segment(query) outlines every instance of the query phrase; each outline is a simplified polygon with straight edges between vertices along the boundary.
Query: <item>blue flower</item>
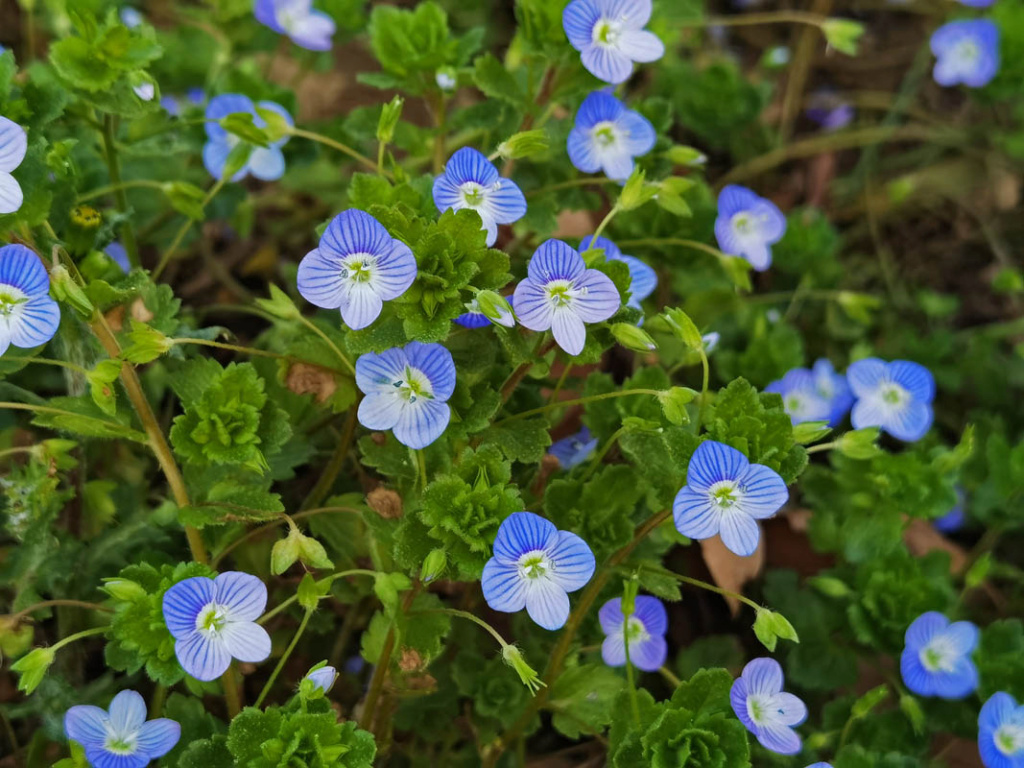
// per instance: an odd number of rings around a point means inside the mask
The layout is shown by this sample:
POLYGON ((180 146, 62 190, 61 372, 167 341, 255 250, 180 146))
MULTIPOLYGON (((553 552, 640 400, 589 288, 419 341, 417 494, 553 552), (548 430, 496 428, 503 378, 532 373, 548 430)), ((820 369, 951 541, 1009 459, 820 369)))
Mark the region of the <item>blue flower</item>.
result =
POLYGON ((822 762, 817 762, 806 767, 807 768, 833 768, 830 763, 822 762))
POLYGON ((310 672, 306 675, 305 679, 311 681, 315 687, 319 689, 326 695, 333 686, 338 675, 337 669, 330 665, 321 667, 310 672))
POLYGON ((132 690, 125 690, 118 693, 111 702, 108 711, 92 705, 79 705, 69 708, 64 719, 65 736, 83 747, 86 759, 93 768, 143 768, 172 750, 180 738, 181 728, 177 722, 163 717, 146 722, 147 708, 143 696, 132 690))
POLYGON ((829 425, 834 428, 839 424, 849 411, 853 404, 854 398, 849 385, 845 376, 836 372, 832 364, 827 358, 817 359, 812 368, 812 372, 819 395, 829 401, 831 405, 831 409, 829 417, 829 425))
POLYGON ((575 124, 568 137, 567 149, 571 162, 579 170, 588 174, 602 171, 612 180, 624 181, 633 173, 634 159, 647 153, 656 145, 656 133, 650 122, 637 112, 627 109, 624 104, 613 96, 603 91, 592 92, 584 101, 575 115, 575 124))
POLYGON ((493 555, 484 566, 481 582, 484 598, 493 610, 509 613, 518 612, 525 607, 532 620, 545 629, 554 630, 564 626, 570 611, 568 593, 582 588, 592 577, 596 565, 594 556, 587 544, 576 534, 558 530, 550 521, 526 511, 511 514, 501 524, 494 543, 493 555))
POLYGON ((715 224, 715 235, 720 247, 724 253, 746 259, 756 271, 764 271, 770 266, 772 258, 770 246, 781 239, 786 230, 786 218, 775 204, 744 187, 736 185, 727 185, 721 191, 718 198, 718 214, 715 224))
POLYGON ((1024 768, 1024 706, 1018 706, 1016 701, 1009 693, 997 692, 986 701, 980 712, 978 721, 979 729, 978 745, 982 762, 986 768, 1024 768))
POLYGON ((491 247, 497 239, 497 228, 499 224, 511 224, 524 216, 527 209, 526 200, 518 186, 513 181, 501 177, 496 168, 481 152, 469 147, 463 147, 454 153, 446 165, 443 175, 436 177, 433 186, 433 198, 438 211, 469 209, 478 212, 487 235, 486 244, 491 247))
POLYGON ((969 7, 980 8, 990 7, 996 0, 958 0, 961 4, 969 7))
POLYGON ((45 267, 33 251, 19 243, 0 247, 0 356, 12 345, 26 350, 43 345, 53 337, 60 323, 60 313, 58 305, 49 295, 49 278, 45 267))
POLYGON ((847 370, 847 379, 856 401, 852 409, 851 420, 855 429, 878 427, 901 441, 912 442, 921 439, 930 428, 933 418, 932 403, 935 393, 935 383, 931 373, 925 367, 913 362, 898 360, 887 363, 875 357, 854 362, 847 370))
MULTIPOLYGON (((515 317, 510 309, 500 305, 494 306, 498 313, 498 317, 492 320, 482 311, 479 299, 475 298, 465 304, 467 311, 455 318, 454 322, 464 327, 473 329, 485 327, 493 323, 508 328, 515 327, 515 317)), ((511 308, 511 303, 507 297, 503 297, 508 304, 511 308)))
POLYGON ((614 598, 605 603, 599 611, 599 622, 606 637, 602 644, 602 658, 607 665, 614 667, 624 666, 626 662, 625 640, 628 635, 629 647, 629 662, 642 671, 656 671, 664 664, 667 656, 667 645, 664 635, 668 627, 667 613, 661 601, 651 596, 636 596, 634 612, 625 620, 621 606, 622 598, 614 598))
POLYGON ((143 82, 133 87, 133 91, 138 98, 143 101, 150 101, 154 98, 156 91, 156 87, 154 83, 150 82, 143 82))
POLYGON ((333 19, 325 13, 313 10, 311 0, 256 0, 254 11, 255 18, 261 23, 278 33, 288 36, 295 44, 306 49, 316 51, 325 51, 330 50, 336 27, 333 19))
POLYGON ((832 410, 830 401, 821 395, 817 388, 815 378, 810 370, 803 368, 789 370, 781 380, 774 381, 765 387, 765 392, 779 393, 782 397, 784 408, 794 425, 809 421, 828 421, 832 410))
POLYGON ((978 672, 970 657, 978 641, 978 628, 970 622, 962 621, 952 623, 941 613, 930 611, 919 616, 909 627, 905 636, 905 647, 901 655, 900 664, 902 679, 910 691, 921 696, 934 696, 945 699, 963 699, 978 687, 978 672))
POLYGON ((105 247, 104 252, 122 271, 126 273, 130 272, 131 268, 130 262, 128 258, 126 250, 122 244, 117 241, 113 241, 105 247))
POLYGON ((590 431, 587 427, 583 427, 579 432, 554 442, 549 448, 548 453, 558 459, 560 466, 564 469, 570 469, 582 463, 591 455, 598 445, 598 438, 592 438, 590 431))
POLYGON ((634 62, 644 63, 656 61, 664 55, 664 45, 656 35, 644 29, 650 18, 652 10, 652 0, 573 0, 563 11, 563 27, 572 46, 581 53, 581 59, 585 68, 598 78, 612 84, 622 83, 631 76, 634 62))
POLYGON ((194 87, 186 90, 186 99, 194 105, 202 105, 206 98, 205 91, 200 87, 194 87))
POLYGON ((855 114, 854 108, 849 103, 844 101, 831 90, 823 89, 814 93, 811 98, 809 107, 806 111, 807 117, 829 132, 841 129, 847 126, 853 121, 855 114))
MULTIPOLYGON (((273 113, 281 117, 290 126, 294 125, 292 118, 281 105, 265 100, 255 105, 250 98, 240 94, 221 94, 210 100, 205 112, 206 121, 205 128, 208 138, 203 150, 203 160, 208 171, 218 180, 222 177, 227 159, 232 149, 239 143, 240 139, 223 128, 217 121, 230 114, 247 113, 253 116, 254 124, 262 129, 268 124, 260 112, 273 113)), ((287 135, 265 147, 254 146, 247 162, 230 180, 238 181, 250 174, 261 180, 268 181, 279 179, 284 173, 285 163, 281 147, 289 140, 287 135)))
POLYGON ((318 247, 303 258, 298 268, 297 285, 300 294, 308 301, 318 307, 339 310, 346 325, 355 330, 367 327, 380 315, 384 301, 395 299, 406 292, 417 276, 417 262, 410 248, 404 243, 392 237, 374 217, 360 210, 349 209, 336 216, 324 231, 318 247))
POLYGON ((713 331, 702 336, 702 340, 704 348, 705 354, 710 355, 717 347, 720 342, 720 333, 713 331))
POLYGON ((961 529, 966 521, 965 503, 966 499, 966 494, 962 487, 957 486, 955 489, 957 500, 955 506, 942 516, 934 520, 932 524, 935 529, 943 533, 952 533, 961 529))
POLYGON ((0 214, 6 214, 15 212, 20 208, 23 201, 23 193, 19 184, 11 174, 21 163, 25 157, 27 145, 27 138, 25 130, 19 125, 4 117, 0 116, 0 214))
POLYGON ((182 105, 180 101, 177 97, 170 95, 163 95, 159 102, 160 106, 172 117, 179 117, 182 112, 182 105))
POLYGON ((627 302, 627 306, 640 310, 642 309, 641 302, 652 294, 657 287, 658 279, 657 274, 654 269, 638 258, 623 254, 616 244, 607 238, 603 237, 594 238, 588 235, 580 242, 579 253, 584 254, 592 247, 596 249, 603 249, 605 258, 610 261, 619 261, 626 264, 630 274, 630 297, 627 302))
POLYGON ((528 276, 517 285, 514 294, 515 311, 521 324, 530 330, 543 331, 551 329, 558 345, 570 355, 578 355, 583 349, 586 338, 585 323, 603 322, 615 314, 621 306, 621 298, 613 282, 600 271, 586 268, 583 260, 578 252, 562 241, 553 239, 545 242, 535 251, 528 265, 528 276))
POLYGON ((130 6, 123 6, 119 13, 122 24, 130 29, 136 28, 144 23, 144 17, 140 11, 130 6))
POLYGON ((410 448, 421 449, 435 441, 445 431, 450 419, 450 407, 446 404, 455 389, 456 369, 450 352, 440 344, 412 342, 403 347, 390 349, 379 354, 365 353, 356 361, 356 384, 365 395, 359 405, 358 418, 363 427, 373 430, 392 430, 397 440, 410 448))
POLYGON ((783 692, 783 672, 778 662, 769 658, 759 658, 751 661, 744 667, 741 677, 734 681, 730 694, 731 705, 738 718, 766 749, 781 754, 795 754, 801 750, 801 738, 792 728, 803 723, 807 716, 807 707, 796 695, 783 692))
POLYGON ((945 87, 961 84, 971 87, 981 87, 992 81, 999 69, 999 28, 995 23, 986 19, 952 21, 938 28, 933 34, 930 41, 931 49, 937 59, 933 71, 934 80, 945 87))
POLYGON ((254 622, 263 614, 267 600, 267 587, 255 576, 240 572, 225 572, 214 578, 194 577, 183 580, 168 589, 163 598, 163 615, 168 629, 175 640, 175 654, 183 669, 196 680, 207 681, 216 679, 227 671, 233 658, 252 663, 264 661, 271 654, 271 640, 266 630, 254 622))
POLYGON ((725 444, 708 440, 697 446, 687 469, 687 483, 676 496, 673 507, 675 525, 682 535, 695 539, 708 539, 719 533, 726 547, 736 554, 748 556, 754 553, 758 545, 760 530, 756 521, 772 517, 788 499, 786 484, 774 470, 759 464, 751 464, 743 453, 725 444))

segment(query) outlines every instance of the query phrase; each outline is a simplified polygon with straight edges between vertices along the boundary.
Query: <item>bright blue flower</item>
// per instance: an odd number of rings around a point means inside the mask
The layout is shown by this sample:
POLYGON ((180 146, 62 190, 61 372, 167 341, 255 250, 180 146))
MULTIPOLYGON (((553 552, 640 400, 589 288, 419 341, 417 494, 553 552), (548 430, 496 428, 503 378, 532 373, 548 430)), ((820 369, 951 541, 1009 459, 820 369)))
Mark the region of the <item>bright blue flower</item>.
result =
POLYGON ((849 125, 853 121, 855 114, 854 108, 849 103, 842 100, 831 90, 824 89, 818 91, 812 95, 809 106, 806 113, 809 118, 827 131, 833 131, 841 129, 849 125))
POLYGON ((961 4, 969 7, 980 8, 988 7, 994 4, 995 0, 958 0, 961 4))
POLYGON ((966 494, 962 487, 956 486, 955 491, 958 502, 947 513, 933 521, 932 525, 937 530, 943 533, 952 533, 961 529, 966 521, 966 514, 965 510, 966 494))
POLYGON ((204 103, 206 99, 205 91, 200 87, 194 87, 186 90, 186 99, 196 106, 200 105, 204 103))
POLYGON ((599 612, 599 622, 606 637, 602 644, 602 658, 607 665, 614 667, 624 666, 626 662, 625 636, 628 635, 630 664, 643 671, 657 671, 665 662, 668 650, 664 635, 668 627, 667 613, 661 601, 651 596, 636 596, 634 611, 627 620, 622 613, 621 598, 611 599, 603 605, 599 612))
POLYGON ((582 255, 592 247, 596 249, 603 249, 605 258, 610 261, 620 261, 626 264, 630 274, 630 297, 627 302, 627 306, 640 310, 642 309, 641 302, 652 294, 657 287, 658 279, 657 274, 654 269, 638 258, 622 254, 621 250, 610 239, 603 237, 598 237, 595 242, 593 236, 587 235, 581 242, 579 251, 582 255))
POLYGON ((233 658, 246 662, 254 663, 266 660, 271 652, 271 640, 266 630, 255 622, 264 612, 267 601, 267 589, 261 580, 252 575, 240 572, 225 572, 214 578, 192 577, 175 584, 163 595, 163 615, 168 629, 175 640, 175 655, 186 673, 201 681, 215 680, 227 671, 233 658))
POLYGON ((126 250, 122 244, 117 241, 113 241, 104 248, 104 253, 111 258, 123 272, 128 273, 132 269, 129 261, 126 250))
POLYGON ((730 695, 731 705, 738 718, 766 749, 781 754, 797 754, 801 748, 801 738, 792 728, 803 723, 807 716, 807 707, 796 695, 783 692, 784 677, 780 664, 771 658, 759 658, 751 661, 744 668, 740 678, 734 681, 730 695))
POLYGON ((1009 693, 997 692, 986 701, 980 712, 978 721, 979 729, 978 743, 980 755, 985 768, 1024 768, 1024 706, 1018 706, 1016 701, 1009 693))
POLYGON ((27 147, 27 138, 25 130, 19 125, 4 117, 0 116, 0 214, 14 213, 20 208, 23 201, 23 195, 20 185, 11 174, 15 169, 19 167, 25 156, 27 147))
POLYGON ((822 762, 818 762, 807 766, 806 768, 833 768, 830 763, 822 762))
POLYGON ((829 417, 829 425, 835 429, 853 406, 854 398, 849 385, 845 376, 836 372, 831 362, 827 359, 821 358, 816 361, 811 369, 819 395, 828 400, 832 406, 829 417))
POLYGON ((172 750, 180 738, 181 729, 179 723, 164 717, 146 722, 147 708, 143 696, 132 690, 125 690, 118 693, 111 702, 108 711, 92 705, 79 705, 69 708, 64 719, 65 736, 83 747, 86 759, 93 768, 143 768, 172 750))
POLYGON ((898 360, 887 363, 875 357, 854 362, 847 370, 847 379, 856 401, 852 409, 851 420, 855 429, 878 427, 901 441, 912 442, 921 439, 930 428, 933 417, 932 402, 935 395, 935 384, 933 376, 925 367, 913 362, 898 360))
POLYGON ((598 438, 592 438, 590 431, 587 427, 583 427, 579 432, 554 442, 548 449, 548 453, 558 459, 560 466, 564 469, 568 470, 582 463, 591 455, 598 445, 598 438))
POLYGON ((486 244, 491 247, 497 239, 497 228, 499 224, 510 224, 522 218, 528 210, 525 197, 517 185, 509 179, 501 177, 496 167, 481 152, 469 147, 463 147, 454 153, 446 165, 443 175, 436 177, 433 186, 433 199, 439 211, 468 209, 476 211, 482 220, 483 229, 487 232, 486 244))
POLYGON ((144 21, 144 17, 140 11, 130 6, 125 6, 120 10, 119 15, 122 23, 130 29, 140 26, 144 21))
MULTIPOLYGON (((292 118, 281 105, 265 100, 255 105, 250 98, 240 94, 221 94, 210 100, 205 112, 206 122, 205 127, 208 138, 203 150, 203 160, 208 171, 218 180, 222 177, 228 156, 240 139, 227 131, 216 121, 231 114, 247 113, 253 116, 254 124, 262 129, 267 124, 260 111, 278 114, 290 127, 294 124, 292 118)), ((238 181, 250 174, 261 180, 268 181, 279 179, 284 174, 285 162, 281 147, 289 140, 287 135, 265 147, 254 147, 246 164, 230 180, 238 181)))
POLYGON ((311 0, 256 0, 254 11, 255 18, 261 23, 278 33, 288 36, 295 44, 306 49, 316 51, 329 51, 336 28, 334 20, 327 14, 313 9, 311 0))
POLYGON ((545 629, 556 630, 564 626, 570 611, 568 593, 582 588, 592 577, 596 565, 593 553, 584 541, 574 533, 558 530, 550 521, 526 511, 511 514, 501 524, 494 543, 492 558, 485 564, 481 581, 484 598, 493 610, 509 613, 518 612, 525 607, 532 620, 545 629))
POLYGON ((775 204, 744 187, 736 185, 727 185, 721 191, 718 198, 718 214, 715 224, 715 235, 720 247, 724 253, 746 259, 756 271, 764 271, 770 266, 772 258, 770 246, 780 240, 786 231, 786 218, 775 204))
POLYGON ((664 55, 664 45, 656 35, 644 29, 650 18, 652 10, 652 0, 573 0, 563 11, 563 27, 572 46, 581 53, 581 59, 585 68, 598 78, 612 84, 624 83, 633 73, 633 62, 646 63, 656 61, 664 55))
POLYGON ((356 361, 356 384, 365 395, 358 407, 358 419, 363 426, 372 430, 392 430, 397 440, 410 448, 421 449, 434 442, 445 431, 450 419, 450 408, 447 403, 456 385, 456 369, 450 352, 440 344, 412 342, 403 347, 389 349, 380 354, 365 353, 356 361))
POLYGON ((349 209, 336 216, 325 229, 317 248, 307 254, 299 264, 296 287, 305 299, 316 306, 328 309, 339 309, 344 323, 355 330, 367 327, 380 315, 384 301, 393 300, 406 292, 417 276, 417 262, 410 248, 404 242, 392 237, 374 217, 360 210, 349 209))
POLYGON ((788 499, 786 484, 774 470, 759 464, 751 464, 743 453, 723 443, 707 440, 697 447, 687 469, 687 483, 676 496, 673 507, 675 525, 681 534, 694 539, 707 539, 719 534, 726 547, 738 555, 749 556, 757 549, 760 531, 756 521, 772 517, 788 499))
POLYGON ((952 21, 938 28, 931 37, 931 50, 937 59, 933 71, 934 80, 945 87, 961 84, 971 87, 981 87, 992 81, 1000 67, 999 46, 1000 35, 998 25, 986 19, 952 21))
POLYGON ((634 166, 634 157, 645 155, 655 146, 656 133, 650 122, 637 112, 627 109, 625 105, 613 96, 603 91, 595 91, 584 100, 575 116, 575 124, 568 137, 567 149, 572 164, 579 170, 586 173, 595 173, 602 171, 612 180, 624 181, 632 174, 634 166))
POLYGON ((333 686, 338 675, 337 670, 332 666, 328 665, 312 671, 307 674, 305 679, 309 680, 326 695, 333 686))
POLYGON ((570 355, 578 355, 583 349, 586 338, 585 323, 601 322, 613 316, 621 306, 621 298, 613 282, 603 273, 594 269, 587 269, 580 254, 564 242, 552 239, 545 242, 535 251, 528 265, 528 276, 517 285, 514 294, 515 311, 521 324, 530 330, 539 331, 551 330, 558 345, 570 355))
POLYGON ((34 252, 19 243, 0 247, 0 356, 12 345, 26 350, 43 345, 53 337, 60 323, 60 313, 58 305, 49 295, 49 278, 45 266, 34 252))
POLYGON ((794 425, 810 421, 827 421, 832 410, 830 401, 819 393, 814 376, 810 370, 803 368, 789 370, 781 380, 772 381, 763 391, 777 393, 782 396, 784 408, 794 425))
POLYGON ((941 613, 930 611, 919 616, 909 627, 905 636, 905 647, 901 655, 900 664, 902 678, 908 689, 914 693, 923 696, 934 696, 945 699, 963 699, 978 687, 978 672, 970 657, 978 642, 978 628, 970 622, 962 621, 952 623, 941 613))

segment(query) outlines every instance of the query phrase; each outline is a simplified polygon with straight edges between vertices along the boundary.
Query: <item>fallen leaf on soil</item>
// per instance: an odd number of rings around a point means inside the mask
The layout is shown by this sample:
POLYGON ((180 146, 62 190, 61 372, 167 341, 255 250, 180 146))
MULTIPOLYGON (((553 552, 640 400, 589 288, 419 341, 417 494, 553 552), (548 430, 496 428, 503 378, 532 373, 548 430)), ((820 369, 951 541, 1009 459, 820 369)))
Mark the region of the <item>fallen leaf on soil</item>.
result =
MULTIPOLYGON (((718 536, 700 541, 704 561, 716 585, 732 592, 741 593, 743 585, 759 575, 764 565, 765 557, 764 536, 762 535, 756 550, 750 557, 741 557, 728 550, 718 536)), ((726 596, 725 599, 733 616, 739 614, 740 602, 735 598, 726 596)))
POLYGON ((905 529, 903 535, 904 541, 912 554, 919 557, 936 550, 941 550, 950 554, 950 569, 952 573, 961 573, 968 564, 968 554, 963 548, 948 539, 935 529, 928 521, 920 519, 913 519, 905 529))

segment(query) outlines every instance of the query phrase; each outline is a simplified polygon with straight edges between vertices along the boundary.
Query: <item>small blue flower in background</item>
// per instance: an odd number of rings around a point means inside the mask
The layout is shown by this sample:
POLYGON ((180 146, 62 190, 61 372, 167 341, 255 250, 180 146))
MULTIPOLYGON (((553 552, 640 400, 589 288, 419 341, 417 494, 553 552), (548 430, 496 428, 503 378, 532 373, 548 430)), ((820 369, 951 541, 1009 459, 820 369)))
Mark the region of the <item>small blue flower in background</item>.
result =
POLYGON ((518 186, 513 181, 501 177, 496 167, 481 152, 469 147, 463 147, 454 153, 446 165, 443 175, 436 177, 433 187, 433 199, 439 211, 468 209, 476 211, 480 215, 484 229, 487 233, 487 245, 492 246, 497 238, 497 228, 499 224, 511 224, 523 217, 527 209, 526 200, 518 186))
POLYGON ((961 84, 971 87, 982 87, 992 80, 998 72, 1000 63, 999 50, 1000 33, 997 25, 986 19, 952 21, 942 26, 933 33, 930 43, 931 49, 937 60, 933 70, 933 76, 938 85, 947 86, 961 84))
POLYGON ((761 532, 756 521, 772 517, 788 499, 786 484, 776 472, 763 465, 750 463, 743 453, 723 443, 707 440, 699 445, 691 458, 687 471, 687 484, 678 492, 673 505, 674 524, 682 535, 695 539, 707 539, 719 534, 726 547, 737 555, 750 556, 757 548, 761 532))
POLYGON ((406 292, 417 276, 417 262, 411 250, 406 244, 395 238, 371 215, 356 209, 349 209, 337 215, 324 231, 318 247, 306 255, 300 263, 297 275, 297 289, 306 300, 320 308, 338 309, 345 324, 356 330, 369 326, 381 314, 383 302, 397 298, 406 292))
POLYGON ((1009 693, 997 692, 986 701, 980 712, 978 721, 979 731, 978 742, 981 759, 986 768, 1022 768, 1024 764, 1024 706, 1018 706, 1016 701, 1009 693))
POLYGON ((194 105, 202 105, 206 100, 206 94, 203 88, 199 87, 194 87, 186 90, 186 99, 194 105))
POLYGON ((821 358, 816 361, 811 369, 817 390, 820 396, 828 400, 832 406, 829 418, 829 426, 836 427, 851 409, 854 399, 852 392, 845 376, 836 372, 831 362, 827 359, 821 358))
POLYGON ((612 180, 624 181, 632 174, 634 166, 634 158, 645 155, 655 146, 656 133, 650 122, 637 112, 627 109, 625 105, 613 96, 603 91, 595 91, 584 100, 575 116, 575 124, 568 137, 567 149, 572 164, 579 170, 586 173, 595 173, 602 171, 612 180))
POLYGON ((144 23, 144 17, 140 11, 130 6, 125 6, 119 11, 119 16, 123 24, 130 29, 136 28, 144 23))
POLYGON ((175 640, 175 654, 186 673, 201 681, 215 680, 227 671, 233 658, 240 661, 254 663, 266 660, 271 652, 271 640, 266 630, 255 622, 264 612, 267 601, 267 588, 256 576, 240 572, 225 572, 214 578, 194 577, 183 580, 168 589, 163 598, 163 614, 168 629, 175 640))
POLYGON ((943 533, 953 533, 961 529, 966 521, 966 513, 965 509, 966 493, 962 487, 957 486, 955 490, 957 501, 956 505, 945 514, 932 522, 933 527, 937 530, 943 533))
POLYGON ((571 45, 580 52, 583 66, 598 78, 612 84, 618 84, 627 80, 633 72, 633 62, 646 63, 656 61, 665 54, 664 44, 656 35, 644 29, 652 13, 652 0, 573 0, 563 11, 563 26, 571 45))
POLYGON ((605 258, 610 261, 621 261, 627 265, 631 277, 630 288, 630 297, 626 305, 636 309, 642 309, 641 302, 652 294, 657 287, 658 279, 657 274, 654 269, 638 258, 623 254, 616 244, 607 238, 603 237, 594 238, 588 235, 580 242, 579 253, 584 254, 591 248, 604 250, 605 258))
POLYGON ((977 8, 985 8, 994 4, 995 0, 958 0, 962 5, 977 8))
POLYGON ((10 174, 19 167, 25 156, 27 147, 27 138, 25 130, 19 125, 4 117, 0 116, 0 214, 14 213, 20 208, 23 201, 23 192, 17 180, 10 174))
POLYGON ((830 763, 822 762, 818 762, 807 766, 806 768, 833 768, 830 763))
POLYGON ((548 453, 558 459, 560 466, 564 469, 568 470, 582 463, 591 456, 598 444, 597 438, 592 438, 590 431, 587 427, 583 427, 580 431, 575 434, 561 439, 553 443, 548 450, 548 453))
POLYGON ((809 106, 806 111, 807 117, 827 131, 833 131, 841 129, 852 123, 855 113, 853 106, 843 100, 831 90, 824 89, 818 91, 812 95, 809 106))
POLYGON ((82 746, 88 763, 95 768, 143 768, 172 750, 180 739, 181 729, 179 723, 164 717, 146 722, 147 708, 143 696, 132 690, 125 690, 118 693, 111 702, 108 711, 92 705, 78 705, 70 708, 63 719, 66 737, 82 746))
POLYGON ((772 381, 763 391, 777 393, 782 396, 784 408, 794 425, 809 421, 828 421, 832 411, 831 403, 819 393, 814 376, 810 370, 801 368, 788 371, 781 380, 772 381))
POLYGON ((636 596, 633 614, 626 620, 623 614, 620 598, 611 599, 603 605, 599 612, 599 622, 606 637, 602 644, 602 658, 607 665, 614 667, 624 666, 626 662, 625 641, 628 637, 629 653, 629 662, 642 671, 657 671, 665 662, 667 655, 667 645, 664 635, 668 627, 667 613, 661 601, 651 596, 636 596))
POLYGON ((144 82, 133 87, 133 91, 137 97, 143 101, 151 101, 154 97, 156 92, 155 85, 151 82, 144 82))
POLYGON ((60 313, 58 305, 49 295, 49 277, 44 265, 34 252, 19 243, 0 247, 0 355, 4 354, 11 345, 24 349, 29 349, 43 345, 53 337, 60 323, 60 313))
POLYGON ((163 95, 159 102, 160 106, 172 117, 179 117, 182 112, 182 105, 180 101, 177 97, 170 95, 163 95))
POLYGON ((933 417, 932 401, 935 395, 935 383, 932 374, 924 367, 914 362, 899 360, 888 363, 876 358, 867 358, 851 364, 847 371, 847 380, 856 399, 851 414, 851 420, 855 429, 878 427, 901 441, 912 442, 921 439, 929 430, 933 417))
POLYGON ((330 50, 336 27, 333 19, 327 14, 313 9, 311 0, 256 0, 254 11, 255 18, 261 23, 278 33, 288 36, 296 45, 309 50, 318 51, 330 50))
POLYGON ((702 336, 702 340, 704 348, 705 354, 710 355, 717 347, 720 341, 720 333, 712 331, 702 336))
POLYGON ((113 241, 104 248, 104 253, 108 256, 126 273, 130 272, 131 266, 124 246, 119 241, 113 241))
POLYGON ((786 217, 775 204, 744 187, 736 185, 727 185, 721 191, 718 198, 718 214, 715 224, 715 235, 720 247, 724 253, 746 259, 756 271, 764 271, 770 266, 772 257, 770 246, 780 240, 786 231, 786 217))
POLYGON ((941 613, 930 611, 919 616, 909 627, 905 636, 905 647, 901 655, 900 667, 903 680, 909 690, 921 696, 933 696, 945 699, 963 699, 978 687, 978 672, 970 657, 978 642, 978 628, 970 622, 962 621, 952 623, 941 613))
POLYGON ((740 678, 734 681, 730 694, 731 705, 738 718, 766 749, 781 754, 795 754, 801 750, 801 738, 792 728, 803 723, 807 716, 807 707, 796 695, 783 692, 784 679, 782 669, 778 662, 769 658, 759 658, 751 661, 744 668, 740 678))
POLYGON ((333 686, 337 678, 338 674, 337 670, 332 666, 327 665, 312 671, 307 674, 305 679, 309 680, 326 695, 333 686))
POLYGON ((450 420, 450 408, 447 403, 456 385, 456 369, 450 352, 442 344, 411 342, 404 347, 390 349, 379 354, 365 353, 356 361, 356 384, 365 395, 358 407, 358 421, 370 430, 392 430, 397 440, 408 447, 418 449, 426 447, 442 435, 450 420))
POLYGON ((509 613, 518 612, 525 607, 532 620, 545 629, 554 630, 564 626, 570 611, 568 593, 582 588, 592 578, 596 563, 593 553, 585 542, 574 533, 559 530, 549 521, 529 511, 510 514, 501 524, 494 543, 493 555, 484 566, 481 584, 485 600, 493 610, 509 613))
MULTIPOLYGON (((262 128, 267 125, 259 110, 277 113, 292 127, 294 121, 283 107, 273 102, 265 101, 254 104, 250 98, 240 94, 221 94, 210 100, 205 113, 206 120, 205 127, 208 138, 203 150, 204 165, 217 180, 222 177, 227 158, 240 139, 226 130, 216 121, 231 114, 246 113, 253 115, 255 126, 262 128)), ((238 181, 250 174, 261 180, 268 181, 279 179, 284 174, 285 162, 281 147, 289 140, 287 135, 265 147, 254 147, 246 164, 230 180, 238 181)))
POLYGON ((453 68, 441 68, 435 74, 435 83, 442 91, 451 91, 455 89, 457 85, 457 74, 453 68))
MULTIPOLYGON (((478 300, 476 298, 465 304, 467 311, 453 320, 464 327, 473 329, 485 327, 491 324, 499 325, 510 329, 515 326, 515 318, 513 314, 504 308, 499 308, 500 317, 493 320, 482 311, 478 300)), ((506 297, 506 302, 510 299, 506 297)))

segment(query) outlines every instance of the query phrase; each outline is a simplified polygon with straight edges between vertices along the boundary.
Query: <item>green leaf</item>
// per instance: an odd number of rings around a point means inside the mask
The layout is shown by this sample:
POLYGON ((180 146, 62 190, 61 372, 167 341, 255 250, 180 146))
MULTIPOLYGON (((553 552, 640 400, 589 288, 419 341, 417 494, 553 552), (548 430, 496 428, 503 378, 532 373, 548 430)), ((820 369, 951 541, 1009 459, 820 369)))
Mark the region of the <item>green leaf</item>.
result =
POLYGON ((808 422, 802 422, 793 426, 793 438, 796 443, 802 445, 810 444, 822 439, 830 433, 831 429, 826 421, 810 421, 808 422))
POLYGON ((611 723, 616 714, 614 706, 618 693, 624 688, 624 678, 614 670, 604 664, 584 664, 566 671, 560 675, 551 687, 549 698, 546 706, 553 712, 552 725, 565 736, 572 739, 577 739, 587 732, 600 732, 611 723))
POLYGON ((492 426, 481 434, 482 444, 495 444, 509 460, 527 463, 536 463, 542 458, 551 441, 546 422, 541 418, 534 419, 517 419, 492 426))
POLYGON ((485 53, 474 61, 473 78, 477 88, 490 98, 501 100, 520 108, 524 107, 526 99, 525 95, 518 81, 500 61, 491 53, 485 53))

